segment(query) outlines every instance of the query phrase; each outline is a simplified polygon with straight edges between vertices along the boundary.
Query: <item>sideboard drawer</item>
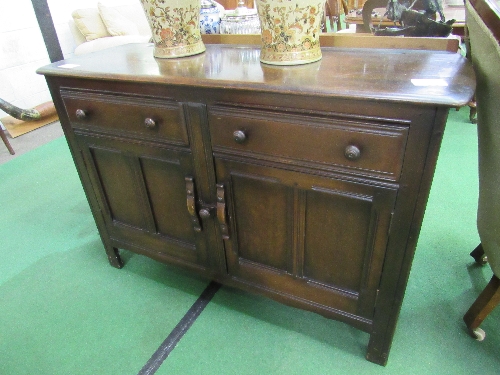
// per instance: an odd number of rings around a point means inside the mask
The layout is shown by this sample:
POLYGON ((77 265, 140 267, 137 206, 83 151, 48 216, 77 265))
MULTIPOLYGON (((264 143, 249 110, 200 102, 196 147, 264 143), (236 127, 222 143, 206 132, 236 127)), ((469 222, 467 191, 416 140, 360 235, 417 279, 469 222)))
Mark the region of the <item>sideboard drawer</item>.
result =
POLYGON ((315 115, 247 109, 236 111, 229 107, 217 106, 209 109, 209 121, 211 140, 214 151, 218 152, 249 155, 256 158, 264 158, 268 156, 284 158, 284 162, 316 164, 319 168, 366 175, 389 180, 398 181, 401 171, 408 133, 407 125, 360 120, 332 118, 315 115))
POLYGON ((105 93, 93 93, 89 94, 84 92, 64 90, 62 96, 66 111, 72 127, 84 129, 93 128, 100 128, 105 131, 116 131, 123 135, 127 135, 133 137, 163 139, 187 146, 189 142, 181 104, 171 100, 163 100, 123 95, 112 95, 105 93))

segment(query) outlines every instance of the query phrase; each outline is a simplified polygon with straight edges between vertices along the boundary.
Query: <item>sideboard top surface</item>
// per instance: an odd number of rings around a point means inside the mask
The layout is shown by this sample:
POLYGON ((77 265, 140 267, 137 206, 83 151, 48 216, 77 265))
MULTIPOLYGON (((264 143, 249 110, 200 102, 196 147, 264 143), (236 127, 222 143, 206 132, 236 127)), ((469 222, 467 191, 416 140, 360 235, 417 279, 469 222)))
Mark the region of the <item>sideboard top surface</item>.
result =
POLYGON ((428 104, 455 107, 466 105, 473 95, 475 88, 474 74, 470 63, 457 52, 389 49, 338 48, 332 47, 322 48, 323 57, 319 62, 295 66, 275 66, 264 64, 259 61, 260 50, 259 46, 233 45, 207 45, 207 52, 195 56, 173 59, 163 59, 153 58, 153 44, 129 44, 57 62, 39 69, 38 73, 48 76, 71 77, 128 82, 142 82, 162 84, 270 92, 340 98, 378 100, 419 104, 428 104))

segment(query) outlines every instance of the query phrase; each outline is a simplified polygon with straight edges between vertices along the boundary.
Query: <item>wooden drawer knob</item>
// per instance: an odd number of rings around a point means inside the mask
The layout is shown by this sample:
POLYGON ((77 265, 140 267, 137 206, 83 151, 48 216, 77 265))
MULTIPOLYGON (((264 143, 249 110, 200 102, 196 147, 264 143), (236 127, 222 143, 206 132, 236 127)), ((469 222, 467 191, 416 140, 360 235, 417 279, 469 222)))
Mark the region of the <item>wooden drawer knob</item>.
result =
POLYGON ((75 113, 77 119, 82 120, 86 119, 87 118, 87 114, 85 110, 79 109, 77 109, 75 113))
POLYGON ((156 127, 156 121, 151 118, 146 118, 144 121, 144 123, 145 127, 151 129, 155 127, 156 127))
POLYGON ((238 130, 233 133, 233 137, 236 143, 237 143, 241 144, 245 142, 247 138, 245 132, 240 130, 238 130))
POLYGON ((350 145, 345 148, 344 154, 347 159, 353 161, 358 160, 361 155, 361 151, 360 150, 357 146, 351 145, 350 145))

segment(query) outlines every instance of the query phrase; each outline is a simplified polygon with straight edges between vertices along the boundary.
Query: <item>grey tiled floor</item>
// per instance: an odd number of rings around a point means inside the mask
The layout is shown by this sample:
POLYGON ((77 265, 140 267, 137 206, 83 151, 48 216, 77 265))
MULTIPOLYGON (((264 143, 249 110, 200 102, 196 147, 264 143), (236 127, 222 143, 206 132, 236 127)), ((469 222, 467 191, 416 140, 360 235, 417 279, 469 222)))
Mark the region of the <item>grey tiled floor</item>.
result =
POLYGON ((49 124, 30 132, 15 138, 11 138, 7 131, 6 133, 8 140, 15 152, 15 155, 11 155, 0 138, 0 164, 4 164, 29 151, 64 135, 59 121, 49 124))

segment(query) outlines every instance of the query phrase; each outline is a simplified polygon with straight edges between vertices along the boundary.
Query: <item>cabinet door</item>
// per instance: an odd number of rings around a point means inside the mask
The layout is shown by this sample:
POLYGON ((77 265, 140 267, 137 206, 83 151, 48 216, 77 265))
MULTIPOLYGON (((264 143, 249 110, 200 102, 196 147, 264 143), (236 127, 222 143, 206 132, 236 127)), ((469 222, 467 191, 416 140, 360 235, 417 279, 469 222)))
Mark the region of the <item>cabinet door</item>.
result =
POLYGON ((194 206, 196 183, 192 178, 193 174, 192 156, 190 152, 179 149, 169 149, 162 147, 102 137, 95 137, 81 134, 77 137, 92 184, 92 189, 96 195, 106 224, 106 228, 112 240, 117 241, 117 247, 134 247, 135 251, 169 257, 192 264, 208 265, 207 245, 201 232, 202 228, 196 216, 190 214, 188 208, 188 195, 192 197, 191 202, 194 206), (187 194, 187 182, 195 182, 187 194))
POLYGON ((385 253, 396 190, 344 181, 287 170, 262 166, 219 158, 215 161, 219 186, 223 184, 229 227, 229 235, 225 242, 228 270, 231 275, 241 281, 261 286, 276 293, 297 298, 371 319, 373 312, 382 265, 385 253))

